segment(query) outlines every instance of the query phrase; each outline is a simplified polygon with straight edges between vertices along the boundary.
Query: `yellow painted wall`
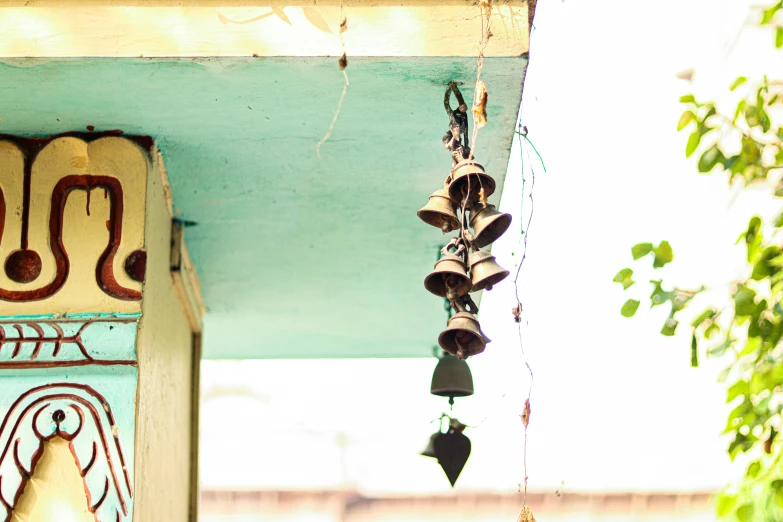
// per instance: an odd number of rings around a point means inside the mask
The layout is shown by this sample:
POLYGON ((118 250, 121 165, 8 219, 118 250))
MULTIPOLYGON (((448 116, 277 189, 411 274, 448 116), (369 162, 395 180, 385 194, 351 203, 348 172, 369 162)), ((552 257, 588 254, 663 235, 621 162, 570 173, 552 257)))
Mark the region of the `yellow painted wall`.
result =
MULTIPOLYGON (((395 57, 412 56, 475 56, 482 34, 482 11, 477 2, 468 0, 363 0, 342 4, 336 0, 269 0, 255 1, 217 0, 190 2, 184 8, 181 0, 136 0, 126 1, 0 0, 0 56, 57 57, 92 56, 116 57, 199 56, 338 56, 342 53, 339 26, 344 15, 348 20, 348 30, 344 35, 348 57, 369 56, 395 57)), ((493 3, 492 37, 485 48, 485 56, 519 56, 528 51, 529 37, 528 5, 525 0, 497 1, 493 3)))
POLYGON ((135 497, 134 520, 140 522, 185 522, 189 520, 191 463, 192 333, 187 317, 175 291, 169 269, 170 259, 171 213, 165 194, 168 190, 162 162, 157 156, 147 186, 146 246, 148 257, 141 320, 137 343, 139 367, 135 469, 135 497))
POLYGON ((70 450, 68 442, 61 438, 57 437, 44 444, 43 453, 35 468, 32 478, 28 482, 14 512, 11 522, 95 522, 94 516, 89 512, 82 478, 73 455, 70 450))

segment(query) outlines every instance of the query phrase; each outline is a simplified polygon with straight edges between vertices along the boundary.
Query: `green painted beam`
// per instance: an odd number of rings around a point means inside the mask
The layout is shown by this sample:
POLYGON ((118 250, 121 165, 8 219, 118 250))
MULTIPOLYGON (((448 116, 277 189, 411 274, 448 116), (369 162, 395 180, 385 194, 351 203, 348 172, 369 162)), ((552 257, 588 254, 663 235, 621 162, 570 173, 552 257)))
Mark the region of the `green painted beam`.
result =
MULTIPOLYGON (((349 60, 350 87, 333 132, 317 156, 315 146, 330 125, 343 85, 343 76, 332 58, 110 59, 82 58, 61 60, 14 59, 0 63, 0 132, 21 135, 46 135, 94 127, 96 132, 113 129, 155 137, 160 147, 173 190, 175 208, 182 217, 199 223, 186 232, 186 241, 197 268, 208 311, 205 318, 204 351, 206 358, 328 357, 396 357, 429 356, 446 319, 441 300, 425 292, 421 282, 434 263, 437 247, 446 240, 439 231, 420 222, 414 213, 441 184, 450 167, 450 157, 440 141, 449 124, 442 103, 447 82, 456 80, 471 100, 476 71, 475 58, 358 58, 349 60)), ((479 134, 475 155, 502 187, 521 95, 526 58, 486 58, 482 77, 489 88, 489 123, 479 134)))

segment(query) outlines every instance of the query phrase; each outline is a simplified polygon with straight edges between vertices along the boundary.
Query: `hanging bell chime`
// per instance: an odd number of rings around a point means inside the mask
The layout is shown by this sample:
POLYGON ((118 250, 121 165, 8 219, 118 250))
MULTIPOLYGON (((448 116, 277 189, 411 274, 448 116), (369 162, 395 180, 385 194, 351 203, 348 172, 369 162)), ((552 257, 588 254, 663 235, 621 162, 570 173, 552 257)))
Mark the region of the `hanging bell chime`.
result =
POLYGON ((473 284, 471 292, 483 290, 491 290, 493 286, 506 278, 510 273, 498 265, 495 261, 495 257, 488 252, 479 250, 471 253, 469 257, 470 272, 473 284))
POLYGON ((485 173, 483 166, 471 160, 465 160, 458 163, 452 170, 448 187, 449 196, 453 201, 463 202, 466 198, 470 201, 478 200, 481 189, 485 198, 491 195, 495 190, 495 182, 493 178, 485 173))
POLYGON ((429 439, 428 443, 420 453, 420 455, 433 458, 437 458, 435 452, 435 441, 442 433, 439 431, 432 434, 429 439))
POLYGON ((433 441, 436 458, 444 471, 452 487, 454 486, 470 455, 471 451, 471 443, 467 436, 462 433, 465 427, 455 419, 451 419, 451 426, 448 432, 442 434, 433 441))
POLYGON ((426 223, 437 228, 441 229, 444 234, 460 228, 460 222, 456 212, 456 206, 453 200, 451 200, 447 189, 443 188, 433 193, 430 197, 426 205, 417 212, 418 217, 426 223))
MULTIPOLYGON (((493 256, 480 250, 500 237, 510 227, 511 215, 499 212, 494 206, 487 203, 487 198, 495 192, 496 182, 473 157, 468 140, 467 106, 455 83, 450 81, 444 100, 444 106, 449 118, 449 129, 442 141, 451 154, 453 166, 444 183, 444 188, 436 191, 431 195, 426 205, 417 212, 418 217, 426 223, 440 229, 445 233, 456 230, 458 234, 441 251, 442 256, 435 264, 434 270, 424 279, 424 286, 428 291, 447 300, 447 311, 453 309, 458 313, 449 319, 447 328, 440 333, 438 341, 443 350, 463 360, 484 350, 489 340, 483 333, 475 316, 478 310, 468 293, 490 289, 508 276, 509 272, 498 265, 493 256), (460 103, 458 110, 452 110, 449 102, 452 91, 460 103)), ((436 381, 440 368, 453 363, 444 358, 436 369, 431 390, 435 394, 449 396, 453 400, 460 392, 450 395, 436 381)), ((473 391, 470 370, 465 366, 469 385, 459 389, 473 391)))
POLYGON ((483 333, 480 328, 480 324, 473 314, 468 312, 458 312, 448 320, 448 326, 439 336, 438 340, 439 344, 445 351, 462 359, 483 352, 489 340, 483 333))
POLYGON ((464 397, 473 395, 474 391, 473 381, 471 371, 466 361, 465 361, 444 352, 433 373, 431 384, 431 394, 452 399, 455 397, 464 397))
POLYGON ((442 256, 434 265, 434 270, 425 278, 424 283, 425 288, 436 296, 444 297, 450 300, 454 300, 467 294, 470 290, 472 286, 472 282, 467 273, 467 268, 461 256, 455 254, 447 253, 442 256))
POLYGON ((505 233, 511 223, 512 218, 510 214, 502 213, 497 210, 494 205, 477 203, 473 207, 471 211, 470 225, 473 229, 474 238, 473 243, 477 248, 482 248, 492 243, 505 233))

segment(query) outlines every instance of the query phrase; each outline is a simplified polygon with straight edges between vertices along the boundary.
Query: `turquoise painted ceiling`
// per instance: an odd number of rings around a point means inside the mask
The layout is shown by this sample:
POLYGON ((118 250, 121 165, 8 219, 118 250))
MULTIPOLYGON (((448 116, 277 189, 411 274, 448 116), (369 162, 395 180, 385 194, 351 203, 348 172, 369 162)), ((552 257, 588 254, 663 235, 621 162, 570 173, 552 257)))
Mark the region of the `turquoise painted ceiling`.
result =
MULTIPOLYGON (((199 224, 187 230, 186 241, 198 271, 208 312, 205 318, 204 356, 208 358, 393 357, 429 356, 446 319, 442 301, 424 290, 422 280, 432 267, 444 235, 417 219, 415 212, 442 183, 450 168, 450 157, 440 141, 448 126, 442 98, 449 80, 460 82, 467 100, 472 98, 476 58, 354 58, 349 64, 350 88, 330 139, 321 148, 319 159, 315 146, 329 127, 343 87, 343 76, 333 58, 110 59, 82 58, 65 60, 6 59, 0 66, 0 132, 21 135, 49 135, 94 126, 96 132, 114 129, 155 138, 164 158, 179 216, 199 224)), ((523 58, 487 58, 482 75, 489 89, 489 123, 480 133, 475 155, 502 188, 527 60, 523 58)))

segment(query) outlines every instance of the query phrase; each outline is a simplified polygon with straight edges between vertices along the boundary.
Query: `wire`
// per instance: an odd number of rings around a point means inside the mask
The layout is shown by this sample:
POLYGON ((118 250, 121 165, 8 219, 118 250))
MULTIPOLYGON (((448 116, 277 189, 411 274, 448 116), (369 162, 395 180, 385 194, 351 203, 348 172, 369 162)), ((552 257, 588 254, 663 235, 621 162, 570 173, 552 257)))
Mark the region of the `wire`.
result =
MULTIPOLYGON (((523 137, 527 142, 531 146, 538 157, 543 169, 544 173, 546 173, 546 168, 542 157, 531 140, 530 140, 526 133, 527 132, 523 133, 519 131, 515 131, 515 135, 516 134, 523 137)), ((521 148, 521 141, 520 146, 521 148)))

